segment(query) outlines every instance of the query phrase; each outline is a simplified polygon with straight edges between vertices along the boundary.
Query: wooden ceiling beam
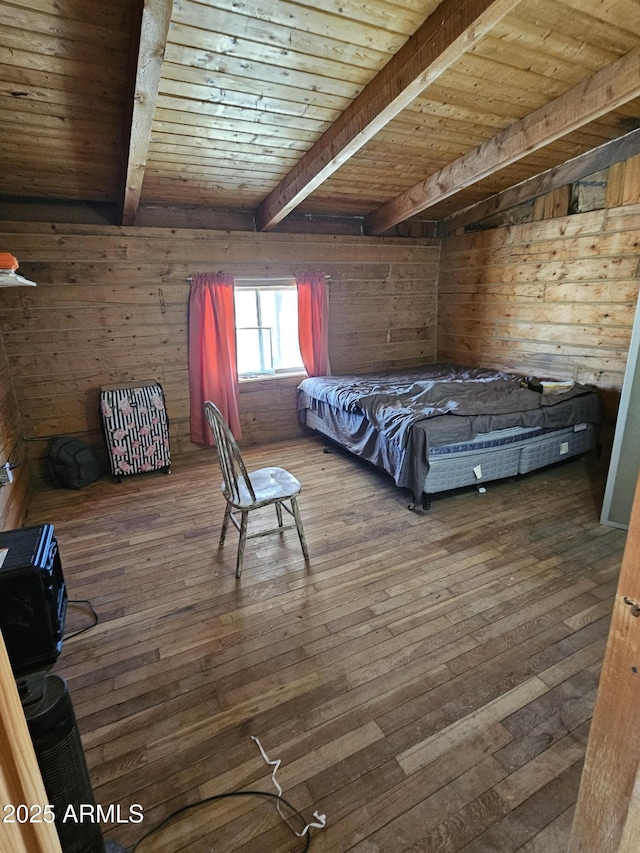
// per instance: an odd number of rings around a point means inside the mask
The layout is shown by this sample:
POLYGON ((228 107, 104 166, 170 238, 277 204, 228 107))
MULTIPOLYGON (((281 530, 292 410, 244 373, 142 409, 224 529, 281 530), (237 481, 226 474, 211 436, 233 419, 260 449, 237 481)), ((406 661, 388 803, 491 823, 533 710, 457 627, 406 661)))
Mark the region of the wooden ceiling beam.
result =
POLYGON ((365 216, 365 233, 373 235, 381 234, 400 222, 427 209, 500 170, 626 103, 640 95, 640 48, 636 48, 620 59, 575 86, 553 101, 535 111, 390 201, 365 216))
POLYGON ((446 236, 461 228, 541 196, 553 190, 571 183, 636 155, 640 154, 640 127, 620 137, 595 148, 564 163, 520 183, 439 221, 436 230, 437 236, 446 236))
POLYGON ((122 220, 123 225, 134 225, 142 187, 161 75, 161 71, 173 5, 172 0, 145 0, 142 15, 141 30, 137 64, 130 137, 126 173, 122 220))
POLYGON ((364 89, 256 209, 256 222, 259 230, 268 230, 274 227, 397 115, 518 4, 521 0, 445 0, 364 89))

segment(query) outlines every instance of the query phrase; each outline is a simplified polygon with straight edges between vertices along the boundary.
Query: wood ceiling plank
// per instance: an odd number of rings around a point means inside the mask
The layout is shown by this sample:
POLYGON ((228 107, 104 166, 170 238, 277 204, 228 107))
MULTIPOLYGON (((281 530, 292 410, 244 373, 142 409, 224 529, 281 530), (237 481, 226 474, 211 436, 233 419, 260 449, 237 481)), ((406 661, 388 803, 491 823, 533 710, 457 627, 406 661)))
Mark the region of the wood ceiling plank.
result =
MULTIPOLYGON (((402 7, 395 7, 397 14, 382 27, 371 22, 367 14, 355 6, 353 16, 337 10, 327 11, 318 4, 304 7, 286 0, 272 0, 267 5, 262 0, 239 3, 235 0, 200 0, 197 4, 185 0, 176 9, 173 20, 177 23, 185 23, 189 26, 210 29, 211 21, 215 15, 216 28, 236 35, 240 29, 247 37, 262 39, 266 33, 269 39, 282 44, 289 44, 302 38, 319 38, 326 42, 341 42, 394 54, 414 31, 416 27, 412 25, 413 16, 406 16, 402 7)), ((429 0, 432 6, 437 5, 437 0, 429 0)))
MULTIPOLYGON (((12 167, 18 162, 24 166, 30 165, 34 170, 39 169, 42 152, 41 146, 25 144, 22 148, 16 141, 9 144, 3 143, 3 160, 6 165, 12 167)), ((91 168, 100 158, 107 159, 113 152, 108 149, 85 148, 75 152, 73 156, 74 163, 91 168)), ((69 150, 67 145, 57 144, 53 141, 47 145, 48 167, 56 163, 61 163, 68 171, 69 163, 69 150)))
MULTIPOLYGON (((523 79, 522 75, 529 76, 528 84, 537 88, 542 85, 552 87, 556 84, 565 85, 574 85, 587 75, 593 73, 616 59, 618 55, 608 55, 605 62, 599 63, 592 61, 587 64, 531 48, 524 44, 515 44, 508 38, 514 34, 496 27, 474 50, 473 58, 485 60, 491 67, 496 62, 502 69, 505 79, 512 80, 512 75, 523 79)), ((466 59, 472 60, 471 54, 466 59)))
POLYGON ((483 100, 479 97, 475 105, 464 105, 454 96, 454 104, 441 99, 434 100, 426 99, 419 103, 415 102, 383 130, 392 133, 394 128, 415 127, 417 121, 421 124, 419 133, 425 140, 429 138, 432 131, 447 127, 465 132, 467 127, 473 135, 483 138, 493 135, 522 117, 523 113, 529 112, 514 104, 504 104, 496 102, 487 105, 487 110, 483 109, 483 100))
POLYGON ((0 93, 0 110, 5 121, 14 121, 17 114, 29 114, 37 117, 37 121, 41 120, 49 124, 57 119, 61 123, 67 122, 83 121, 89 125, 92 124, 96 127, 106 127, 112 130, 120 115, 113 105, 102 104, 100 109, 96 109, 95 114, 86 98, 82 107, 75 106, 71 115, 65 105, 49 101, 31 100, 27 98, 18 98, 0 93))
MULTIPOLYGON (((376 141, 381 150, 396 151, 396 162, 405 161, 411 168, 411 157, 420 157, 423 163, 438 159, 438 152, 445 154, 447 164, 467 152, 470 147, 479 146, 513 123, 503 122, 482 127, 467 121, 442 120, 421 123, 419 132, 414 131, 415 123, 395 122, 377 136, 376 141), (406 145, 406 139, 413 134, 414 145, 406 145)), ((573 132, 572 142, 583 146, 582 150, 573 152, 572 156, 610 140, 637 126, 637 120, 631 113, 627 116, 615 113, 605 121, 592 122, 586 127, 573 132)), ((563 150, 568 144, 559 139, 547 151, 563 150)), ((371 142, 360 154, 354 156, 353 160, 360 156, 369 159, 371 142)), ((543 158, 548 155, 541 151, 536 156, 543 158)), ((350 168, 349 162, 340 171, 350 168)))
POLYGON ((260 120, 256 121, 255 117, 247 113, 243 120, 236 117, 199 115, 185 111, 179 111, 157 107, 156 112, 156 117, 159 121, 174 122, 180 124, 185 128, 184 133, 199 133, 201 128, 215 128, 218 132, 225 131, 230 134, 229 138, 235 138, 235 133, 241 139, 241 134, 246 134, 248 138, 256 138, 257 134, 280 139, 286 145, 291 138, 311 144, 317 137, 317 133, 310 129, 302 129, 296 126, 295 121, 287 120, 281 116, 268 116, 258 113, 260 120))
POLYGON ((226 139, 198 139, 166 133, 154 133, 149 150, 171 153, 183 153, 187 155, 216 157, 220 156, 231 159, 237 158, 242 159, 259 157, 274 158, 281 162, 290 161, 292 166, 299 158, 295 149, 258 145, 249 145, 226 139))
POLYGON ((254 167, 258 164, 262 166, 268 166, 287 167, 287 162, 293 165, 297 159, 294 155, 285 158, 280 155, 273 156, 263 153, 260 158, 256 158, 253 151, 249 152, 243 152, 231 149, 218 149, 204 152, 200 149, 185 146, 165 145, 154 143, 152 147, 153 151, 152 159, 155 164, 159 164, 163 162, 182 162, 193 165, 217 166, 220 162, 220 158, 224 158, 223 162, 228 165, 235 164, 236 169, 239 164, 243 164, 242 169, 254 167))
MULTIPOLYGON (((175 178, 177 173, 182 175, 185 181, 195 180, 205 182, 212 179, 211 175, 215 173, 215 180, 223 179, 238 178, 237 166, 233 167, 229 164, 218 169, 213 173, 209 168, 203 169, 196 166, 182 163, 168 163, 164 161, 149 168, 149 175, 162 176, 169 178, 175 178)), ((242 163, 245 182, 259 181, 264 184, 274 180, 284 173, 284 169, 272 168, 267 167, 263 169, 251 169, 247 164, 246 171, 242 163)))
MULTIPOLYGON (((68 106, 84 112, 88 115, 92 112, 98 113, 98 122, 110 116, 116 119, 120 116, 121 102, 105 98, 102 92, 91 92, 91 85, 86 86, 86 92, 75 92, 42 86, 17 85, 11 81, 0 80, 0 98, 4 99, 6 104, 18 104, 22 107, 28 103, 27 109, 41 109, 46 112, 53 111, 57 114, 68 115, 68 106)), ((7 120, 7 113, 3 113, 3 119, 7 120)))
POLYGON ((171 0, 146 0, 143 8, 131 127, 126 172, 122 219, 123 224, 133 224, 140 197, 158 92, 165 46, 171 17, 172 5, 171 0))
POLYGON ((180 109, 196 112, 200 110, 209 115, 233 109, 240 111, 256 111, 293 116, 314 120, 327 124, 341 112, 340 108, 320 106, 292 98, 277 98, 256 93, 248 93, 241 90, 199 86, 163 79, 158 100, 166 98, 165 106, 170 109, 173 103, 180 109), (188 101, 189 105, 184 104, 188 101))
MULTIPOLYGON (((507 109, 509 104, 531 111, 563 93, 567 87, 576 83, 590 72, 583 73, 579 78, 566 81, 556 78, 549 78, 510 66, 507 75, 502 64, 481 56, 467 55, 458 62, 456 66, 419 97, 411 106, 422 103, 423 100, 432 98, 441 102, 466 105, 475 105, 476 110, 485 107, 502 110, 507 109)), ((618 57, 612 57, 612 62, 618 57)))
MULTIPOLYGON (((190 164, 183 161, 172 163, 168 161, 159 162, 157 160, 147 166, 147 174, 152 175, 165 175, 169 177, 174 177, 176 173, 205 182, 213 179, 217 181, 224 177, 231 178, 237 181, 237 166, 231 163, 219 164, 215 169, 205 164, 190 164)), ((243 181, 253 180, 257 178, 267 181, 274 179, 274 175, 282 175, 286 169, 282 167, 270 167, 266 165, 254 163, 253 169, 249 163, 243 169, 243 181)))
MULTIPOLYGON (((265 83, 263 78, 259 76, 252 78, 229 73, 218 72, 214 74, 207 69, 194 68, 165 62, 163 66, 161 91, 171 94, 171 87, 181 83, 206 88, 208 100, 221 100, 225 98, 260 96, 265 94, 265 83)), ((358 93, 358 87, 354 87, 351 94, 332 94, 323 89, 298 86, 271 81, 267 87, 270 98, 291 102, 303 103, 333 111, 342 111, 358 93)))
MULTIPOLYGON (((95 62, 91 62, 88 57, 86 60, 40 54, 34 51, 4 46, 1 29, 0 31, 0 62, 6 67, 14 66, 14 74, 19 71, 41 73, 48 75, 59 75, 61 79, 70 80, 92 78, 96 83, 100 83, 118 88, 124 88, 124 76, 119 63, 114 63, 112 57, 108 65, 100 61, 100 57, 95 57, 95 62)), ((23 38, 22 47, 26 47, 23 38)))
POLYGON ((97 46, 88 41, 65 39, 34 33, 27 32, 6 26, 0 28, 0 46, 11 51, 15 50, 24 51, 26 44, 33 54, 46 57, 47 68, 50 59, 60 59, 95 63, 97 67, 116 61, 123 55, 123 50, 111 50, 97 46))
POLYGON ((479 39, 499 20, 517 5, 517 0, 445 0, 375 78, 365 88, 352 104, 325 133, 278 186, 273 190, 256 211, 256 220, 261 231, 272 228, 279 222, 358 150, 374 135, 479 39))
POLYGON ((183 181, 165 179, 155 180, 145 187, 145 203, 192 204, 202 204, 214 206, 218 209, 225 208, 251 211, 255 204, 255 200, 265 188, 258 183, 250 188, 238 188, 237 184, 225 188, 219 185, 207 184, 203 187, 194 183, 186 187, 183 181))
POLYGON ((262 147, 270 150, 303 151, 307 150, 308 145, 304 140, 294 139, 289 135, 279 138, 274 137, 262 132, 256 133, 255 126, 252 131, 248 126, 245 130, 239 129, 230 136, 226 128, 176 124, 171 120, 172 116, 156 116, 152 139, 164 140, 170 137, 170 141, 188 140, 187 144, 202 145, 206 146, 209 140, 219 143, 246 145, 255 146, 257 155, 262 147))
MULTIPOLYGON (((253 175, 284 175, 353 100, 398 45, 420 26, 441 0, 272 0, 182 0, 174 10, 178 29, 170 29, 158 94, 178 110, 160 108, 153 123, 145 168, 164 175, 184 162, 186 189, 199 166, 203 185, 216 168, 226 177, 234 167, 244 204, 253 175), (327 55, 304 52, 331 42, 327 55), (192 46, 200 42, 219 46, 219 53, 192 46)), ((332 197, 363 214, 453 161, 619 57, 629 44, 638 45, 640 0, 523 0, 419 95, 317 189, 308 204, 330 210, 332 197)), ((0 105, 10 118, 0 130, 0 142, 16 177, 23 184, 27 173, 50 152, 52 161, 33 185, 55 195, 54 175, 61 174, 58 190, 76 197, 90 191, 92 161, 102 189, 107 171, 113 180, 113 200, 123 191, 123 154, 117 155, 127 103, 132 101, 130 49, 132 0, 117 0, 97 7, 94 0, 7 0, 0 30, 0 105), (77 163, 80 169, 77 188, 60 171, 66 164, 69 177, 77 163)), ((470 204, 513 183, 556 166, 560 159, 582 153, 633 127, 632 116, 615 111, 602 123, 545 147, 436 205, 449 213, 463 202, 470 204)))
MULTIPOLYGON (((379 0, 374 3, 362 3, 362 0, 322 0, 322 7, 325 12, 338 16, 358 20, 365 14, 369 23, 377 28, 388 29, 392 31, 406 31, 407 35, 412 33, 424 22, 425 14, 429 15, 438 4, 439 0, 429 0, 429 3, 406 0, 401 4, 379 0)), ((318 4, 317 0, 297 0, 296 5, 306 8, 317 8, 318 4)))
POLYGON ((309 0, 294 2, 287 0, 273 0, 268 5, 261 0, 246 0, 241 4, 234 0, 200 0, 204 5, 228 11, 324 36, 356 42, 365 46, 378 40, 380 31, 403 36, 402 42, 418 28, 428 14, 436 8, 440 0, 408 0, 402 4, 388 3, 378 0, 374 3, 363 4, 357 0, 324 2, 320 5, 309 0))
POLYGON ((25 9, 4 3, 2 9, 2 29, 11 29, 24 32, 29 42, 32 35, 57 42, 62 40, 83 45, 90 45, 94 48, 125 50, 128 42, 127 17, 122 16, 118 26, 102 26, 93 22, 92 18, 75 19, 68 17, 61 17, 52 10, 52 14, 46 14, 30 9, 25 9))
POLYGON ((607 50, 592 44, 587 40, 585 31, 579 28, 577 37, 570 38, 556 33, 542 22, 532 23, 517 17, 517 20, 500 22, 486 41, 481 43, 475 48, 476 52, 490 56, 495 48, 497 60, 518 65, 524 60, 526 67, 549 76, 580 74, 587 71, 594 72, 620 55, 618 51, 607 50))
POLYGON ((267 186, 273 182, 273 175, 257 173, 251 177, 251 181, 238 185, 237 174, 232 170, 227 170, 218 170, 211 174, 203 174, 196 172, 192 173, 186 186, 180 170, 168 171, 162 171, 150 170, 148 179, 151 184, 152 180, 165 182, 178 181, 184 186, 187 193, 194 188, 200 188, 209 192, 217 188, 223 187, 236 188, 240 195, 243 191, 255 194, 257 187, 267 186))
POLYGON ((299 105, 265 97, 261 99, 251 96, 252 105, 248 103, 244 106, 237 106, 233 101, 227 102, 204 101, 196 97, 177 97, 159 93, 157 99, 157 108, 173 109, 209 117, 225 116, 231 119, 260 122, 264 116, 270 117, 272 121, 318 132, 319 126, 324 126, 331 120, 328 111, 314 107, 305 109, 306 105, 299 105))
MULTIPOLYGON (((600 1, 596 3, 592 2, 580 3, 579 12, 586 28, 587 42, 590 46, 622 55, 632 49, 637 42, 638 24, 638 10, 627 20, 618 16, 614 24, 611 14, 604 17, 600 13, 604 4, 600 1)), ((522 20, 550 29, 557 38, 573 42, 575 38, 576 20, 576 10, 568 7, 560 0, 539 0, 537 4, 522 6, 522 20)))
MULTIPOLYGON (((4 159, 5 165, 14 164, 19 161, 24 162, 31 160, 36 163, 42 150, 42 144, 33 144, 26 142, 22 144, 13 139, 6 141, 0 138, 0 142, 3 150, 6 154, 4 159)), ((74 158, 82 162, 112 162, 114 156, 118 153, 116 149, 105 144, 101 147, 86 146, 79 149, 74 158)), ((68 143, 55 137, 48 137, 46 141, 47 149, 52 159, 66 160, 68 166, 69 154, 69 147, 68 143)))
MULTIPOLYGON (((92 121, 90 116, 83 118, 70 117, 66 118, 56 115, 46 115, 14 109, 12 113, 12 121, 19 122, 20 134, 16 135, 14 128, 0 122, 0 138, 20 140, 23 133, 28 132, 32 133, 35 140, 40 133, 52 136, 58 136, 61 140, 76 141, 79 146, 87 141, 92 141, 100 137, 108 123, 92 121)), ((0 110, 4 110, 6 105, 0 104, 0 110)))
MULTIPOLYGON (((222 55, 203 50, 198 50, 168 41, 165 52, 165 63, 191 70, 202 70, 212 75, 229 73, 237 76, 260 81, 264 87, 269 87, 273 84, 281 84, 311 91, 318 87, 318 75, 322 76, 322 91, 330 95, 343 96, 353 100, 372 75, 369 69, 342 65, 330 62, 310 65, 306 60, 303 67, 290 68, 287 64, 270 57, 257 57, 257 52, 250 43, 233 45, 233 55, 228 50, 222 55)), ((0 45, 2 42, 2 35, 0 31, 0 45)))
POLYGON ((84 21, 91 21, 93 24, 113 29, 127 20, 129 1, 125 0, 112 0, 108 3, 96 5, 95 0, 12 0, 13 6, 52 15, 62 15, 68 19, 84 21))
POLYGON ((308 70, 322 73, 328 64, 334 65, 336 78, 340 75, 340 69, 344 69, 348 76, 350 67, 377 71, 389 56, 384 52, 336 41, 326 42, 322 38, 307 36, 303 38, 297 33, 294 41, 291 30, 279 32, 279 38, 271 37, 269 28, 265 27, 253 29, 246 26, 233 26, 230 20, 228 30, 200 29, 182 24, 172 24, 170 35, 171 43, 182 44, 193 50, 226 55, 241 56, 269 64, 296 68, 300 63, 308 70))
POLYGON ((626 31, 633 31, 640 36, 640 6, 636 0, 614 0, 614 2, 595 2, 591 1, 585 6, 584 0, 560 0, 562 5, 568 7, 573 15, 587 13, 596 20, 596 26, 603 22, 608 25, 614 20, 618 23, 622 22, 626 31))
POLYGON ((3 61, 4 57, 0 56, 0 80, 3 88, 10 88, 11 95, 16 98, 16 91, 24 87, 32 87, 37 88, 38 92, 42 89, 48 89, 66 94, 79 95, 92 99, 99 98, 108 101, 114 101, 121 104, 126 92, 126 87, 123 79, 106 81, 98 77, 88 76, 88 66, 81 75, 63 75, 37 69, 20 66, 19 64, 8 64, 3 61))
POLYGON ((365 219, 366 233, 379 234, 396 224, 427 209, 471 185, 579 128, 640 95, 640 48, 636 48, 625 56, 572 88, 563 95, 509 127, 504 131, 372 212, 365 219))
POLYGON ((5 117, 1 134, 5 163, 3 190, 18 195, 71 200, 116 199, 120 186, 118 167, 123 121, 128 94, 127 76, 134 3, 118 1, 98 7, 89 0, 17 0, 3 5, 0 32, 0 107, 5 117))
POLYGON ((79 199, 86 201, 110 201, 112 197, 112 177, 108 175, 104 177, 93 170, 83 174, 79 171, 77 176, 66 181, 57 170, 52 173, 45 171, 35 180, 31 169, 25 172, 12 171, 10 179, 2 182, 2 195, 11 195, 53 199, 63 197, 70 200, 79 199), (81 185, 81 192, 77 189, 81 185))

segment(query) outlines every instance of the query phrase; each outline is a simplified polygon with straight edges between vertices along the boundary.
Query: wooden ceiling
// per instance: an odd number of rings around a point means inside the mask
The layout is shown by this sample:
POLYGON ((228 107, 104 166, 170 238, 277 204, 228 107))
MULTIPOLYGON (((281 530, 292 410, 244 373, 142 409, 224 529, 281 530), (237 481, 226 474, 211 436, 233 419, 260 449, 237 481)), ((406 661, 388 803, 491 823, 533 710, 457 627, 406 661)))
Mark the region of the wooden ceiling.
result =
POLYGON ((250 210, 260 231, 273 228, 290 214, 361 217, 365 233, 380 234, 412 217, 441 220, 541 174, 577 157, 574 171, 639 151, 640 123, 640 0, 311 0, 148 0, 143 4, 129 0, 0 0, 0 97, 2 104, 0 202, 107 203, 118 207, 118 221, 133 225, 140 210, 149 205, 189 205, 211 210, 250 210))

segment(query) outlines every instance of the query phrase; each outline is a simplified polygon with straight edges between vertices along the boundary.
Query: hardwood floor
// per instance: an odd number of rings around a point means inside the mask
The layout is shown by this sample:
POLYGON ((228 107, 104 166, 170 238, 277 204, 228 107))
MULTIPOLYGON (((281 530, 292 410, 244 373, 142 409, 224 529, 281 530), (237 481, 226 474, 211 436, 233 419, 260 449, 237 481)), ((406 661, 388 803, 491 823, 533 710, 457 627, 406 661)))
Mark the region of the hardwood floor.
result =
MULTIPOLYGON (((232 530, 221 554, 217 548, 223 505, 215 461, 177 461, 171 475, 149 474, 117 484, 106 478, 79 492, 52 489, 35 495, 27 523, 54 523, 71 600, 90 599, 101 618, 96 628, 66 640, 55 670, 68 679, 98 804, 119 804, 125 821, 132 803, 143 806, 144 822, 109 825, 105 835, 129 847, 176 809, 210 796, 245 789, 275 790, 252 735, 257 736, 270 757, 283 760, 277 776, 288 800, 309 819, 316 808, 327 816, 327 828, 314 832, 311 848, 319 853, 421 851, 480 853, 558 853, 566 848, 624 542, 624 532, 598 524, 603 469, 592 460, 574 462, 489 486, 486 495, 469 490, 437 500, 428 514, 407 511, 407 496, 380 473, 343 453, 322 454, 320 440, 309 438, 246 451, 247 465, 281 464, 304 482, 300 503, 312 560, 305 566, 295 531, 248 541, 242 580, 234 579, 236 535, 232 530)), ((305 849, 280 820, 271 800, 230 797, 186 812, 137 848, 136 853, 275 852, 305 849)), ((67 633, 89 624, 87 607, 69 605, 67 633)))

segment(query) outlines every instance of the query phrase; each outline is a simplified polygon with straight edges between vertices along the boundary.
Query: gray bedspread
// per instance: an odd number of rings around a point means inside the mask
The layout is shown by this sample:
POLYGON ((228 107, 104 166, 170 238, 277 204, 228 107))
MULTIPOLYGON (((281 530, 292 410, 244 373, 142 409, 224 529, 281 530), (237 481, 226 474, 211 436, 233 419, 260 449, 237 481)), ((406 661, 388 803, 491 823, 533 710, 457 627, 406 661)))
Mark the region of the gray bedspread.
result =
POLYGON ((427 472, 429 447, 469 440, 479 434, 515 426, 558 428, 586 422, 597 423, 600 417, 599 398, 589 387, 576 384, 567 392, 543 394, 528 387, 527 377, 506 372, 441 363, 411 371, 373 375, 310 377, 299 385, 299 410, 310 406, 312 400, 320 400, 339 410, 361 413, 378 432, 402 451, 397 469, 390 472, 398 485, 409 487, 418 499, 427 472))

